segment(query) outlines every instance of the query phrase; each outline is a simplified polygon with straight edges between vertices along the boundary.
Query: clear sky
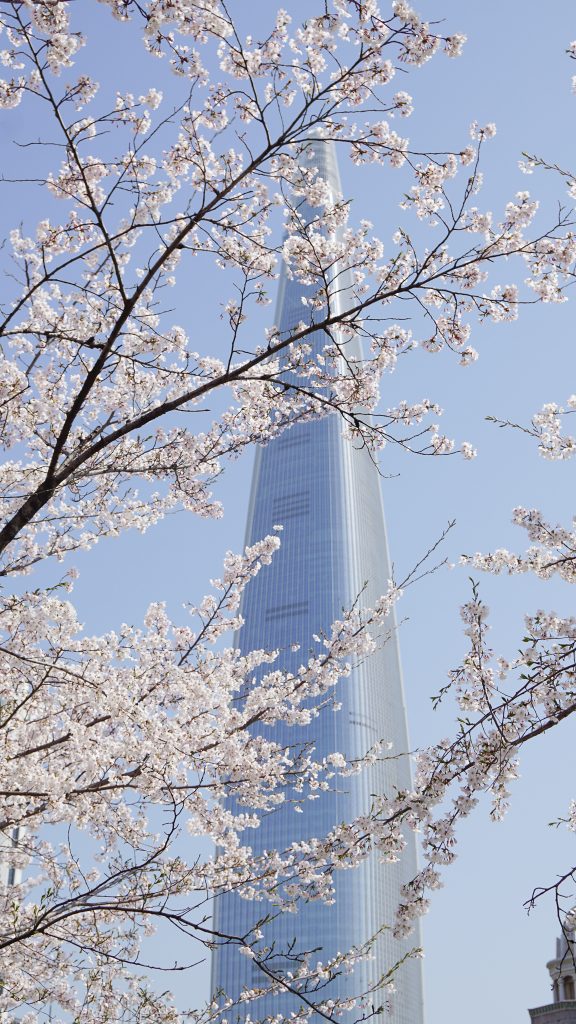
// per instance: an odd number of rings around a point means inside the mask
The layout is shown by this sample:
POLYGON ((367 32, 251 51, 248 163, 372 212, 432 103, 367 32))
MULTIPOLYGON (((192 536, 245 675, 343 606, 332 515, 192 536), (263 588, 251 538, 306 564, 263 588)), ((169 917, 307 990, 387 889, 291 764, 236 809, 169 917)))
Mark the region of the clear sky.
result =
MULTIPOLYGON (((516 432, 502 432, 484 420, 487 414, 524 422, 546 401, 563 401, 575 390, 574 301, 558 306, 527 309, 516 324, 477 328, 471 341, 480 352, 479 363, 465 370, 446 358, 419 353, 406 357, 396 374, 385 381, 385 404, 429 395, 445 407, 445 432, 471 441, 479 451, 477 460, 412 458, 388 448, 382 458, 384 496, 392 554, 401 577, 438 536, 449 519, 458 520, 444 547, 452 562, 462 553, 502 546, 522 550, 524 535, 509 524, 516 504, 541 507, 553 519, 571 523, 575 463, 545 463, 529 440, 516 432)), ((459 859, 445 874, 445 888, 436 895, 424 927, 427 1024, 484 1024, 487 1019, 527 1024, 526 1008, 550 1001, 545 963, 553 954, 557 929, 552 906, 544 903, 528 916, 522 905, 536 885, 547 884, 574 863, 573 834, 547 824, 563 815, 574 792, 574 725, 571 720, 536 745, 522 761, 522 779, 514 786, 511 812, 502 824, 491 824, 486 807, 480 807, 462 832, 459 859)), ((458 149, 467 144, 469 121, 495 121, 499 132, 485 153, 486 188, 480 199, 498 213, 518 189, 528 189, 542 199, 542 224, 553 220, 558 200, 567 201, 554 174, 521 175, 516 164, 523 150, 576 169, 573 138, 576 101, 569 88, 575 66, 563 52, 576 33, 574 0, 421 0, 416 9, 469 36, 464 54, 457 62, 438 58, 399 87, 415 96, 415 114, 401 126, 419 148, 458 149)), ((150 600, 165 599, 175 615, 182 602, 197 600, 218 571, 223 551, 242 545, 251 463, 246 457, 226 471, 216 490, 226 509, 220 522, 204 522, 184 514, 170 518, 144 537, 134 535, 100 544, 94 553, 73 559, 82 571, 75 595, 89 632, 139 620, 150 600)), ((410 589, 399 610, 406 618, 400 638, 412 742, 415 748, 450 733, 449 708, 433 714, 430 701, 465 651, 457 610, 471 593, 466 569, 446 570, 410 589)), ((145 91, 146 84, 176 91, 162 66, 145 58, 93 0, 78 5, 92 25, 100 46, 91 56, 106 87, 145 91)), ((543 607, 570 612, 575 598, 564 585, 490 578, 481 580, 481 592, 493 611, 493 643, 504 654, 513 655, 522 631, 522 611, 543 607)), ((369 217, 385 241, 401 221, 399 180, 393 174, 342 167, 345 192, 354 197, 353 218, 369 217)), ((198 335, 193 346, 209 349, 221 328, 214 313, 220 298, 216 285, 194 277, 175 291, 176 320, 198 335)), ((5 145, 16 134, 22 142, 29 130, 25 111, 1 114, 5 145)), ((246 0, 242 16, 246 25, 253 19, 256 34, 263 0, 246 0)), ((199 994, 206 991, 206 971, 198 975, 199 994)), ((5 208, 2 222, 11 225, 11 213, 5 208)), ((32 222, 42 213, 27 207, 32 222)))

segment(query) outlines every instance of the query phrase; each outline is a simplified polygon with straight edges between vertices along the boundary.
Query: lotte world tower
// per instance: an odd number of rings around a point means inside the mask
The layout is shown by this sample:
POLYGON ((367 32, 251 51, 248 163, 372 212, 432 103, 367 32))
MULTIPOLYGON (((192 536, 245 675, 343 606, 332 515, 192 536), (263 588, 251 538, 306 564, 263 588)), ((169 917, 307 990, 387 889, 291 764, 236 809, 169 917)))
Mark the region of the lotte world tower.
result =
MULTIPOLYGON (((251 544, 269 534, 275 524, 282 524, 281 547, 270 564, 246 587, 242 609, 246 624, 237 635, 240 650, 280 649, 279 667, 296 672, 304 654, 289 650, 297 642, 302 653, 311 650, 313 634, 330 630, 331 623, 358 599, 367 608, 387 589, 390 572, 379 474, 368 451, 343 437, 343 423, 335 413, 319 421, 296 424, 256 453, 245 543, 251 544)), ((264 928, 263 944, 273 948, 275 973, 298 968, 288 953, 314 949, 313 963, 362 944, 386 925, 375 942, 373 959, 359 963, 352 974, 339 974, 317 998, 348 998, 370 990, 404 955, 420 943, 418 931, 406 940, 394 940, 391 930, 402 884, 416 873, 415 840, 411 833, 399 863, 380 863, 374 854, 360 868, 335 872, 335 901, 330 907, 316 901, 300 905, 297 913, 281 913, 264 928)), ((338 750, 348 758, 360 757, 379 739, 392 743, 391 754, 401 755, 409 749, 395 622, 391 622, 390 638, 356 669, 338 692, 339 713, 327 706, 306 730, 280 724, 266 731, 282 744, 313 743, 316 758, 338 750)), ((338 781, 334 789, 305 804, 300 814, 289 801, 263 818, 259 828, 245 830, 242 841, 257 855, 263 850, 284 849, 292 842, 326 834, 334 826, 370 809, 371 793, 389 794, 411 787, 408 756, 396 756, 377 763, 359 775, 338 781)), ((392 995, 375 991, 369 1002, 389 1005, 383 1019, 395 1024, 421 1024, 423 1016, 420 960, 411 957, 398 969, 392 995)), ((267 988, 267 980, 253 959, 240 954, 237 945, 220 945, 213 956, 212 989, 237 999, 244 988, 267 988)), ((242 936, 267 912, 262 904, 229 893, 216 899, 215 928, 220 934, 242 936)), ((275 992, 227 1012, 228 1022, 289 1017, 303 1005, 294 995, 275 992)), ((302 297, 308 290, 281 272, 276 323, 284 335, 306 315, 302 297)), ((334 149, 328 143, 309 143, 302 158, 315 167, 336 195, 341 191, 334 149)), ((357 1008, 339 1019, 353 1021, 366 1012, 357 1008)), ((326 335, 311 336, 320 349, 326 344, 326 335)), ((310 1021, 322 1020, 315 1011, 310 1021)))

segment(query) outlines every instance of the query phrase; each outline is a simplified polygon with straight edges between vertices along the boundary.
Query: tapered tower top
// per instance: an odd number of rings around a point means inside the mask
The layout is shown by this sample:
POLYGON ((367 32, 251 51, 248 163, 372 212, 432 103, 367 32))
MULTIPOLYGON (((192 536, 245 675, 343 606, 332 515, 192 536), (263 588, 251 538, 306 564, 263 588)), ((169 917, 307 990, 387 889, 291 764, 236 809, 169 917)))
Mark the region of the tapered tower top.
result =
POLYGON ((300 157, 300 163, 303 167, 310 166, 316 167, 320 175, 330 186, 334 193, 341 194, 341 183, 336 153, 335 143, 312 135, 300 157))

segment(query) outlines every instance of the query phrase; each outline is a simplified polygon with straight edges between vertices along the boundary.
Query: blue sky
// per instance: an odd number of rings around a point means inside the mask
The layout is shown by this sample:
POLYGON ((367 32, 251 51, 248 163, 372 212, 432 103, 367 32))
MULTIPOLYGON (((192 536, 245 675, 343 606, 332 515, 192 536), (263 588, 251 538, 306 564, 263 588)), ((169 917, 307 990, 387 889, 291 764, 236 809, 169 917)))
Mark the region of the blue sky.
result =
MULTIPOLYGON (((523 422, 546 401, 563 401, 575 390, 574 302, 525 310, 516 324, 476 328, 471 341, 481 354, 477 364, 465 370, 447 358, 419 353, 408 356, 383 388, 385 404, 430 395, 446 408, 443 425, 448 434, 470 440, 479 451, 477 460, 410 458, 391 447, 382 454, 383 485, 391 551, 401 577, 438 536, 449 519, 458 520, 444 547, 452 562, 462 553, 502 546, 522 550, 524 534, 510 525, 511 511, 516 504, 541 507, 551 518, 570 523, 573 512, 574 463, 545 463, 528 439, 517 433, 499 431, 484 419, 490 414, 523 422)), ((547 823, 563 815, 573 794, 574 725, 571 721, 539 742, 522 760, 522 778, 513 788, 512 809, 504 822, 494 826, 481 806, 462 832, 459 859, 445 874, 445 888, 436 895, 424 927, 427 1024, 477 1024, 495 1016, 512 1024, 527 1022, 526 1009, 550 1000, 545 962, 552 956, 557 929, 552 906, 543 904, 528 917, 522 905, 536 885, 547 884, 573 863, 573 835, 547 823)), ((469 121, 496 121, 499 134, 486 150, 484 204, 499 211, 518 189, 528 189, 541 198, 543 223, 553 219, 558 201, 566 201, 556 176, 543 173, 527 178, 516 167, 522 151, 535 152, 568 168, 576 166, 573 141, 576 98, 569 90, 573 65, 563 52, 576 34, 573 2, 554 0, 545 8, 534 0, 422 0, 416 9, 469 36, 463 56, 455 62, 439 57, 398 87, 414 94, 415 115, 400 126, 419 148, 458 149, 467 144, 469 121)), ((185 514, 171 517, 144 537, 133 535, 100 544, 92 554, 73 559, 82 571, 75 596, 88 631, 139 621, 150 600, 165 599, 175 615, 183 602, 197 600, 218 571, 224 550, 242 545, 251 468, 250 456, 228 468, 216 490, 226 509, 222 521, 206 522, 185 514)), ((432 713, 431 700, 465 650, 457 609, 471 593, 466 569, 445 570, 410 589, 399 610, 405 618, 400 637, 412 742, 416 748, 449 733, 449 710, 432 713)), ((504 654, 513 654, 522 630, 522 613, 542 606, 567 613, 574 608, 573 594, 562 584, 543 584, 527 579, 484 579, 475 574, 493 614, 493 645, 504 654)), ((91 58, 99 67, 105 46, 104 88, 144 91, 147 84, 176 91, 162 67, 128 45, 126 33, 99 6, 82 1, 99 43, 91 58)), ((401 221, 399 180, 393 174, 342 167, 344 191, 354 197, 353 218, 369 217, 385 241, 401 221)), ((191 279, 175 292, 178 307, 173 319, 201 336, 192 341, 198 349, 216 344, 221 327, 217 313, 220 285, 191 279)), ((15 134, 24 139, 30 127, 24 110, 0 117, 6 143, 15 134)), ((257 32, 260 3, 251 0, 242 10, 245 25, 253 18, 257 32)), ((206 991, 206 971, 198 973, 198 993, 206 991)), ((31 222, 42 213, 28 205, 31 222)), ((10 210, 22 200, 17 189, 10 210)), ((2 222, 12 225, 6 207, 2 222)))

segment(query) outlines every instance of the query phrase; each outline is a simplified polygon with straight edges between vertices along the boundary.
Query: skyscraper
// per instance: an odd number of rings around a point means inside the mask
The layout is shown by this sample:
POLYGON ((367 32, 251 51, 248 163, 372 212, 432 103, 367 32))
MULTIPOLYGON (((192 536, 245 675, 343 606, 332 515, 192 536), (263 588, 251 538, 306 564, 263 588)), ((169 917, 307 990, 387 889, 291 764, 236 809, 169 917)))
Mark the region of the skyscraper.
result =
MULTIPOLYGON (((282 524, 281 547, 270 566, 262 570, 246 589, 242 609, 246 622, 238 637, 242 651, 281 648, 280 665, 296 671, 313 644, 312 636, 324 630, 358 599, 362 607, 370 607, 387 588, 390 573, 379 474, 369 452, 343 437, 343 423, 336 414, 319 421, 294 425, 257 453, 249 509, 246 541, 250 544, 270 533, 274 524, 282 524), (301 651, 289 650, 295 641, 301 651)), ((381 865, 374 855, 359 869, 336 872, 336 898, 332 907, 314 901, 301 906, 296 914, 280 914, 266 929, 265 942, 278 954, 275 967, 294 970, 294 963, 282 958, 290 950, 314 950, 313 963, 362 943, 386 924, 392 926, 402 884, 415 874, 416 854, 412 834, 401 862, 381 865)), ((283 743, 313 742, 318 757, 337 750, 348 757, 360 757, 379 739, 393 742, 392 755, 408 751, 406 720, 396 634, 392 628, 390 639, 355 671, 337 695, 343 706, 337 714, 329 707, 306 729, 275 725, 273 736, 283 743)), ((345 780, 297 813, 289 802, 264 818, 259 828, 243 835, 256 854, 265 849, 285 849, 291 842, 326 834, 332 826, 370 809, 371 793, 393 794, 410 786, 410 766, 406 755, 379 762, 359 776, 345 780)), ((352 976, 341 974, 324 994, 347 997, 366 990, 419 942, 418 932, 405 941, 394 940, 390 929, 383 931, 375 944, 375 960, 359 965, 352 976)), ((233 946, 223 946, 215 953, 211 986, 237 998, 243 987, 266 984, 260 969, 233 946)), ((396 991, 390 998, 392 1024, 422 1024, 421 964, 413 959, 406 962, 396 976, 396 991)), ((216 901, 216 926, 220 933, 243 935, 265 911, 262 905, 228 894, 216 901)), ((276 322, 282 333, 290 331, 305 315, 302 297, 308 290, 281 271, 276 322)), ((318 170, 335 194, 341 191, 334 149, 325 143, 310 142, 302 157, 318 170)), ((287 1016, 295 1006, 295 997, 275 994, 261 998, 249 1010, 253 1019, 279 1013, 287 1016)), ((312 335, 313 343, 321 348, 326 344, 326 335, 312 335)), ((339 302, 346 302, 346 280, 339 290, 339 302)), ((376 1005, 385 1000, 381 992, 372 997, 376 1005)), ((303 206, 303 217, 314 215, 303 206)))

